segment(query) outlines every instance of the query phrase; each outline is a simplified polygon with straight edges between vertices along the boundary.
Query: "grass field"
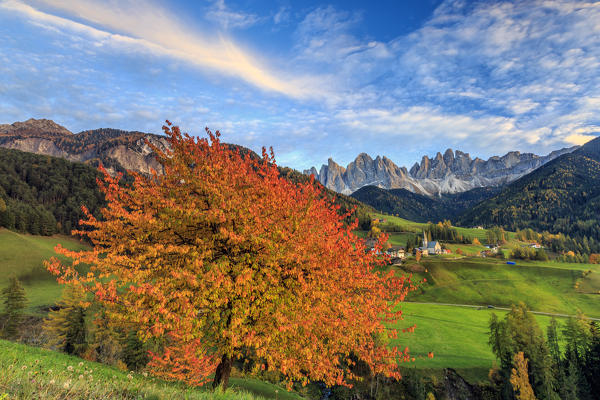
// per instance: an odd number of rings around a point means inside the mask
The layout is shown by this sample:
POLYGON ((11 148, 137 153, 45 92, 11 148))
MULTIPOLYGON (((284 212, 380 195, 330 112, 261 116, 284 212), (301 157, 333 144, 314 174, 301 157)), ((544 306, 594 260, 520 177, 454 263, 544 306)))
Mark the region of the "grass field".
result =
MULTIPOLYGON (((371 214, 373 218, 384 219, 386 222, 379 224, 383 231, 389 224, 399 225, 406 228, 408 232, 420 233, 427 225, 427 223, 420 223, 411 221, 398 217, 387 215, 373 213, 375 214, 371 214)), ((485 240, 487 231, 484 229, 480 229, 456 227, 457 231, 464 236, 471 238, 478 238, 483 244, 485 240)), ((439 221, 430 221, 436 223, 439 221)))
POLYGON ((410 293, 407 300, 444 303, 503 306, 508 307, 521 301, 525 302, 532 310, 553 313, 559 313, 573 315, 580 311, 591 317, 600 318, 600 295, 588 293, 600 290, 600 280, 594 279, 600 272, 592 272, 586 282, 586 293, 582 293, 575 288, 575 284, 583 275, 581 269, 555 268, 556 263, 550 262, 543 265, 536 263, 509 265, 499 260, 493 259, 467 258, 454 260, 429 257, 420 262, 428 271, 414 274, 417 279, 426 278, 428 282, 421 284, 420 290, 410 293))
POLYGON ((224 393, 214 393, 202 388, 192 388, 179 384, 166 382, 136 373, 131 374, 106 365, 85 361, 79 358, 60 353, 0 340, 0 384, 0 399, 29 399, 33 398, 50 399, 143 399, 192 399, 250 400, 263 398, 268 399, 295 400, 302 398, 295 393, 288 392, 285 388, 254 379, 230 378, 231 389, 224 393))
POLYGON ((42 262, 56 255, 53 249, 58 243, 67 248, 74 250, 83 249, 87 246, 75 239, 63 236, 57 236, 47 237, 22 234, 0 228, 0 288, 5 287, 10 276, 15 275, 20 279, 25 288, 28 301, 28 313, 42 313, 42 308, 53 304, 60 296, 62 289, 51 274, 47 272, 42 262))
MULTIPOLYGON (((471 381, 484 381, 489 370, 493 365, 495 358, 488 344, 489 332, 488 325, 492 312, 502 319, 507 311, 451 306, 408 303, 402 303, 404 320, 398 323, 396 327, 403 328, 416 324, 415 333, 404 333, 393 343, 402 347, 409 347, 410 352, 415 359, 415 363, 408 363, 404 366, 437 370, 445 368, 453 368, 471 381), (433 352, 434 356, 431 360, 427 356, 428 352, 433 352)), ((551 317, 536 315, 537 322, 545 333, 551 317)), ((565 318, 557 318, 562 323, 565 318)))

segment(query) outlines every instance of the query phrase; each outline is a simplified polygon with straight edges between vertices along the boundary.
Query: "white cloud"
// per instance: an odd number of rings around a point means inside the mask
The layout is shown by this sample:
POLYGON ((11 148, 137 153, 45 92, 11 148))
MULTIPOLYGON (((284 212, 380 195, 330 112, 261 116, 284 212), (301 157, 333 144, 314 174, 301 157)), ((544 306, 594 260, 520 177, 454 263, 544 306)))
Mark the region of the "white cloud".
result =
POLYGON ((156 55, 170 57, 222 74, 238 77, 261 89, 280 93, 290 97, 303 98, 324 96, 317 81, 310 76, 290 76, 281 71, 271 71, 250 52, 243 49, 227 36, 212 36, 195 31, 162 8, 146 3, 141 7, 134 0, 102 2, 93 0, 81 0, 74 2, 67 0, 42 0, 43 3, 88 23, 83 23, 42 11, 16 0, 5 0, 0 3, 0 7, 20 13, 38 24, 43 24, 84 35, 100 43, 149 51, 156 55))

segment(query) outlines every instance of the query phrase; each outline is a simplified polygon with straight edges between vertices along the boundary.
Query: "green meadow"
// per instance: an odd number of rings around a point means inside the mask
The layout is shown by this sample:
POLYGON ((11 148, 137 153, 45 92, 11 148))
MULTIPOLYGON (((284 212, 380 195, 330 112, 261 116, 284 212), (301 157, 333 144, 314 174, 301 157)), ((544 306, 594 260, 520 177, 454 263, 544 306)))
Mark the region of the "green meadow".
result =
MULTIPOLYGON (((559 263, 552 262, 540 263, 519 263, 511 266, 499 260, 491 258, 465 258, 452 260, 438 257, 426 257, 420 263, 427 271, 413 273, 416 280, 425 278, 426 282, 420 284, 419 289, 408 296, 408 300, 427 302, 480 305, 490 305, 508 307, 521 301, 525 303, 534 311, 574 315, 579 311, 590 317, 600 318, 600 295, 596 293, 600 288, 600 271, 597 266, 593 266, 594 270, 585 277, 585 291, 576 288, 576 283, 584 279, 584 271, 580 269, 571 269, 565 266, 556 267, 559 263)), ((408 263, 403 272, 408 273, 412 271, 408 263)))
POLYGON ((43 265, 43 261, 55 256, 54 247, 59 243, 64 247, 74 250, 86 249, 86 245, 73 238, 64 236, 54 236, 50 237, 22 234, 0 228, 0 287, 6 286, 9 277, 13 275, 17 276, 25 288, 28 301, 28 312, 38 314, 42 312, 42 308, 54 304, 55 300, 60 297, 62 289, 56 282, 56 278, 48 272, 43 265))
MULTIPOLYGON (((488 371, 494 366, 495 358, 488 344, 489 332, 488 324, 492 313, 496 314, 499 318, 503 318, 507 311, 490 309, 486 307, 476 308, 430 304, 419 304, 406 302, 402 304, 403 320, 397 323, 394 327, 405 328, 416 324, 415 333, 401 333, 393 343, 401 348, 408 347, 412 356, 416 361, 404 364, 404 368, 430 369, 434 373, 444 368, 452 368, 456 370, 466 379, 472 382, 483 381, 487 378, 488 371), (433 358, 428 357, 429 352, 433 352, 433 358)), ((552 317, 540 315, 535 315, 544 333, 552 317)), ((565 318, 557 318, 562 323, 565 318)))

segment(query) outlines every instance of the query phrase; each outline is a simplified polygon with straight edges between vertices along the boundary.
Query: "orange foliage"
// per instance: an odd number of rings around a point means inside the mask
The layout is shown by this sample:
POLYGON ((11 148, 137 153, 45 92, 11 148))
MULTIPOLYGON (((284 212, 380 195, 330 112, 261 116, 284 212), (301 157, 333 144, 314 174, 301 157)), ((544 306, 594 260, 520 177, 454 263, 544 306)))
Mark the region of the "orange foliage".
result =
POLYGON ((524 352, 518 352, 513 359, 515 368, 512 368, 510 379, 510 382, 513 388, 517 400, 536 400, 533 390, 529 381, 528 368, 528 359, 524 358, 524 352))
MULTIPOLYGON (((366 252, 364 243, 352 233, 358 222, 345 227, 344 217, 314 182, 295 184, 280 177, 273 156, 263 149, 262 159, 254 159, 220 142, 219 133, 213 134, 207 129, 208 138, 194 140, 168 123, 163 127, 172 148, 167 155, 154 147, 157 158, 164 168, 164 175, 143 176, 133 173, 135 182, 126 186, 106 173, 99 185, 109 203, 102 212, 103 220, 97 220, 84 208, 87 218, 80 223, 86 228, 73 233, 89 237, 93 250, 74 252, 57 245, 56 252, 73 260, 72 266, 54 258, 45 265, 64 282, 85 287, 104 305, 111 320, 136 326, 142 339, 155 339, 163 345, 162 353, 153 355, 151 366, 158 375, 202 385, 213 372, 226 386, 232 360, 250 353, 262 368, 280 371, 289 381, 322 380, 326 385, 345 384, 356 376, 343 365, 352 364, 350 355, 355 355, 371 366, 373 372, 399 378, 398 362, 410 360, 408 351, 385 345, 399 332, 385 327, 402 317, 398 305, 413 287, 409 278, 376 272, 375 266, 387 261, 380 251, 366 252), (79 263, 90 264, 90 274, 80 276, 73 266, 79 263)), ((388 238, 382 235, 377 246, 378 250, 388 238)))
POLYGON ((475 245, 481 245, 480 240, 479 242, 478 238, 474 238, 472 241, 472 244, 475 245))
POLYGON ((589 257, 589 262, 592 264, 600 264, 600 254, 595 253, 591 253, 589 257))

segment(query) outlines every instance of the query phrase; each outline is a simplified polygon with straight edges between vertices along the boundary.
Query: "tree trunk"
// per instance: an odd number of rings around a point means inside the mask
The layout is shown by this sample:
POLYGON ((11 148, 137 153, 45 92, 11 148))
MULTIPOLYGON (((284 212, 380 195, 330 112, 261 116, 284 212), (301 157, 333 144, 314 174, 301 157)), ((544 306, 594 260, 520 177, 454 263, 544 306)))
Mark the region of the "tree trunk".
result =
POLYGON ((222 385, 223 390, 227 389, 232 366, 232 362, 231 358, 227 355, 223 355, 221 361, 218 366, 217 366, 213 383, 213 389, 217 388, 218 386, 222 385))

